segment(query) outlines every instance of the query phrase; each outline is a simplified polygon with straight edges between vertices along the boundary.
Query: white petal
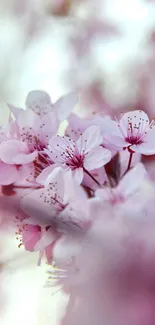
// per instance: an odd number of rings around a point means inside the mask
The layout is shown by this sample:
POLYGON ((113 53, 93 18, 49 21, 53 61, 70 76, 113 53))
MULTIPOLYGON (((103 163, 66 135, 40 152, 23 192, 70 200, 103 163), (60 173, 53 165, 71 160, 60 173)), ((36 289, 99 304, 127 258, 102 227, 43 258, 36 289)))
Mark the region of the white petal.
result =
POLYGON ((85 152, 87 152, 94 148, 98 146, 102 143, 103 139, 103 138, 101 134, 100 128, 96 126, 92 126, 88 128, 84 131, 84 132, 80 137, 77 142, 78 148, 80 153, 85 152))
POLYGON ((75 92, 62 96, 54 105, 54 110, 58 117, 58 119, 60 122, 66 119, 73 110, 78 102, 78 97, 76 93, 75 92))
POLYGON ((30 92, 29 93, 26 99, 26 106, 29 110, 30 109, 38 115, 42 115, 46 114, 52 110, 53 106, 51 102, 51 98, 50 97, 45 91, 35 90, 30 92))
POLYGON ((103 166, 109 162, 111 158, 111 152, 107 149, 105 149, 101 147, 97 147, 93 149, 85 156, 84 165, 85 169, 90 170, 91 170, 102 167, 103 166))
POLYGON ((118 187, 119 192, 126 196, 129 196, 134 194, 141 186, 144 182, 147 176, 147 173, 145 168, 143 164, 141 163, 139 163, 127 173, 126 174, 122 179, 119 184, 118 187))

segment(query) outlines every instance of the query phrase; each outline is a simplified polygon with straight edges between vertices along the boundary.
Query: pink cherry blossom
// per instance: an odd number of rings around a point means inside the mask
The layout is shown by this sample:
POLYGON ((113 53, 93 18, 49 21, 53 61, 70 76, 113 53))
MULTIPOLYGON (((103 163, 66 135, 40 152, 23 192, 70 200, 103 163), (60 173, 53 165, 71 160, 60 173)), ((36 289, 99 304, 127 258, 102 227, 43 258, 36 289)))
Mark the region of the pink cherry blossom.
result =
POLYGON ((39 256, 38 265, 40 265, 42 257, 43 257, 44 253, 46 257, 48 262, 50 263, 52 256, 52 250, 55 242, 60 236, 58 232, 53 228, 49 227, 41 227, 38 225, 33 225, 26 223, 23 219, 23 223, 21 223, 20 227, 16 233, 17 237, 17 239, 20 239, 20 243, 18 246, 24 245, 25 250, 32 252, 36 252, 39 251, 39 256))
MULTIPOLYGON (((155 293, 152 289, 155 283, 154 268, 155 263, 153 258, 155 250, 154 231, 154 227, 155 221, 153 209, 145 216, 139 214, 139 219, 136 213, 132 219, 128 218, 125 210, 119 210, 119 216, 117 210, 109 206, 109 210, 98 204, 98 210, 95 205, 92 226, 87 233, 78 250, 75 245, 72 252, 71 243, 68 249, 68 256, 74 256, 72 267, 64 264, 63 252, 61 265, 61 249, 63 250, 63 244, 59 246, 62 239, 56 243, 54 250, 54 258, 57 264, 57 257, 61 268, 65 270, 63 278, 61 270, 57 275, 59 280, 64 286, 68 286, 72 305, 72 308, 67 311, 64 324, 103 324, 103 319, 105 319, 107 324, 119 324, 124 325, 124 320, 126 324, 143 325, 152 324, 154 320, 155 293), (88 312, 91 305, 92 313, 88 312), (72 299, 74 294, 74 302, 72 299)), ((154 193, 152 198, 154 202, 154 193)), ((148 205, 148 201, 144 202, 148 205)))
POLYGON ((155 132, 155 123, 154 119, 150 124, 147 114, 145 112, 136 110, 138 111, 131 111, 123 115, 119 122, 109 121, 109 127, 111 133, 105 134, 104 139, 106 143, 119 150, 128 148, 129 152, 137 152, 146 155, 151 155, 155 153, 155 144, 154 140, 155 132))
POLYGON ((144 183, 148 178, 148 175, 144 166, 142 163, 139 163, 127 173, 123 176, 119 183, 117 187, 113 188, 107 187, 101 189, 97 189, 96 194, 96 196, 100 198, 103 201, 109 201, 112 205, 118 203, 122 203, 130 197, 133 197, 137 195, 144 183))
POLYGON ((99 168, 105 165, 111 158, 111 152, 108 150, 101 147, 100 145, 102 142, 102 136, 99 127, 93 126, 85 130, 83 134, 79 138, 77 141, 73 141, 70 137, 65 136, 63 137, 57 136, 52 138, 49 143, 49 156, 55 163, 59 164, 65 168, 69 168, 73 171, 79 182, 82 182, 84 172, 88 174, 91 170, 99 168))
POLYGON ((52 104, 49 96, 46 92, 40 91, 32 91, 27 95, 26 104, 27 110, 23 110, 10 105, 9 106, 12 113, 14 116, 15 122, 10 115, 10 120, 8 126, 1 130, 0 158, 3 163, 14 165, 14 171, 16 172, 18 168, 15 166, 25 164, 34 163, 35 176, 37 177, 44 168, 49 166, 52 162, 47 156, 44 151, 48 144, 50 138, 57 133, 61 121, 66 118, 77 102, 77 95, 74 93, 69 94, 60 98, 55 104, 52 104))
MULTIPOLYGON (((25 104, 28 111, 33 111, 36 115, 41 117, 42 118, 48 114, 54 118, 54 119, 59 121, 60 122, 66 119, 68 116, 72 111, 76 105, 78 101, 78 97, 76 93, 73 92, 68 94, 61 97, 54 103, 52 103, 50 96, 44 91, 39 90, 35 90, 28 93, 25 104)), ((9 105, 10 108, 16 117, 19 115, 19 108, 14 107, 13 105, 9 105)))
POLYGON ((27 195, 25 195, 20 204, 22 210, 29 216, 28 221, 29 224, 39 224, 43 226, 47 226, 51 225, 58 228, 74 229, 81 229, 87 227, 88 222, 87 218, 87 197, 84 191, 75 181, 72 176, 71 171, 66 171, 60 167, 53 170, 53 171, 48 177, 45 183, 45 188, 34 191, 27 195))
POLYGON ((68 118, 69 123, 66 131, 66 135, 70 136, 73 140, 77 141, 81 134, 88 128, 92 126, 96 126, 100 127, 101 133, 105 134, 104 133, 109 131, 109 121, 111 121, 110 117, 108 116, 94 115, 93 117, 87 118, 82 118, 77 115, 73 113, 72 112, 68 118))

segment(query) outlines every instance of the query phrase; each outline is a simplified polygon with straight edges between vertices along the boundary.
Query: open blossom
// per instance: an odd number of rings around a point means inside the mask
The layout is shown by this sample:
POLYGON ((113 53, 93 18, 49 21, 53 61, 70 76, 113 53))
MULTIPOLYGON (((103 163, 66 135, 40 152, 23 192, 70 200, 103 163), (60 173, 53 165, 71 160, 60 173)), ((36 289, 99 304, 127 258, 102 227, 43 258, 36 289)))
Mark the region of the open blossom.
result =
POLYGON ((81 134, 88 128, 92 126, 96 126, 100 127, 101 133, 105 134, 104 133, 109 131, 109 122, 110 118, 109 116, 105 116, 95 115, 92 117, 86 118, 82 118, 77 115, 73 113, 72 112, 68 118, 68 122, 69 122, 66 132, 66 134, 72 138, 73 140, 77 141, 81 134))
POLYGON ((56 168, 48 177, 45 184, 45 188, 31 192, 30 194, 24 196, 20 204, 21 211, 26 215, 22 223, 25 227, 20 227, 21 242, 24 246, 26 250, 33 251, 39 251, 40 255, 39 264, 43 255, 45 254, 48 261, 51 261, 54 246, 58 240, 62 237, 64 233, 68 232, 75 235, 87 230, 90 225, 88 214, 87 197, 84 191, 75 182, 72 177, 71 171, 67 172, 60 168, 56 168))
POLYGON ((83 227, 87 226, 87 197, 85 193, 82 188, 78 185, 72 177, 71 171, 66 171, 59 167, 54 169, 52 173, 48 177, 45 183, 45 188, 34 191, 24 197, 21 201, 21 208, 29 217, 27 221, 29 223, 34 224, 38 223, 43 226, 55 225, 60 229, 62 225, 64 229, 65 226, 70 228, 83 227))
MULTIPOLYGON (((7 182, 8 183, 9 179, 16 182, 21 177, 21 173, 18 173, 25 164, 31 164, 33 161, 34 175, 36 178, 41 172, 43 170, 52 163, 43 150, 47 148, 49 139, 57 133, 61 121, 67 117, 67 116, 77 103, 77 95, 74 93, 69 94, 60 98, 55 104, 52 104, 49 95, 42 91, 32 91, 27 95, 26 104, 27 110, 23 110, 9 105, 15 120, 14 121, 10 115, 9 123, 0 132, 0 158, 2 163, 6 164, 5 171, 7 168, 9 176, 7 182), (8 166, 12 164, 12 167, 8 166)), ((0 182, 5 185, 6 182, 3 182, 3 174, 0 178, 0 182)), ((29 173, 24 177, 29 179, 29 173)))
MULTIPOLYGON (((77 249, 75 243, 72 249, 66 247, 66 257, 70 256, 74 256, 72 268, 60 262, 61 269, 65 269, 64 278, 60 269, 59 280, 63 285, 68 287, 71 294, 69 302, 73 303, 72 308, 67 311, 64 324, 92 324, 103 324, 103 319, 106 320, 106 324, 125 324, 143 325, 150 325, 154 323, 154 316, 155 296, 153 288, 155 283, 154 269, 155 263, 153 256, 155 251, 154 230, 155 219, 153 209, 148 212, 145 216, 139 214, 138 220, 136 213, 132 218, 128 218, 125 210, 119 210, 119 216, 117 210, 109 206, 109 210, 105 206, 98 204, 98 210, 95 206, 92 225, 80 246, 82 248, 77 249), (71 300, 74 294, 74 302, 71 300)), ((54 248, 54 258, 56 262, 60 260, 60 254, 64 255, 63 249, 64 240, 61 239, 54 248)), ((141 200, 145 199, 142 195, 141 200)), ((147 200, 144 204, 148 205, 147 200)))
MULTIPOLYGON (((78 101, 78 97, 76 93, 73 92, 68 94, 61 97, 54 103, 53 104, 50 97, 45 91, 35 90, 28 93, 25 104, 28 111, 33 111, 34 113, 42 118, 48 114, 52 112, 54 116, 55 115, 59 122, 65 120, 72 111, 76 105, 78 101)), ((10 108, 16 117, 19 115, 19 108, 12 106, 14 105, 9 105, 10 108)))
POLYGON ((51 263, 52 259, 52 250, 56 240, 60 237, 60 235, 54 228, 48 227, 42 227, 38 225, 33 225, 26 223, 25 225, 23 222, 23 226, 21 231, 20 229, 21 243, 18 245, 24 245, 25 250, 33 252, 39 252, 39 256, 38 265, 40 265, 42 257, 43 257, 44 253, 45 255, 48 263, 51 263))
POLYGON ((16 225, 16 236, 20 241, 18 246, 24 245, 25 250, 39 253, 38 266, 44 256, 49 265, 57 265, 50 272, 51 284, 59 284, 65 292, 70 294, 68 306, 62 324, 71 325, 103 325, 103 321, 108 325, 153 325, 155 317, 155 296, 154 292, 155 282, 154 268, 155 264, 155 241, 154 237, 155 221, 154 213, 155 207, 155 184, 151 177, 153 173, 141 163, 147 160, 143 155, 153 155, 150 162, 153 167, 155 148, 155 124, 154 120, 150 123, 147 115, 142 111, 134 111, 124 114, 119 122, 112 120, 110 116, 97 115, 88 119, 82 119, 71 113, 77 101, 77 96, 73 93, 63 97, 54 104, 46 93, 41 91, 29 92, 26 101, 26 110, 21 109, 11 106, 8 124, 0 129, 0 214, 7 220, 16 225), (60 124, 63 119, 68 119, 68 126, 63 137, 57 135, 60 124))
POLYGON ((107 187, 105 187, 96 191, 96 196, 102 200, 103 202, 106 201, 113 205, 114 204, 121 203, 125 202, 128 198, 133 197, 137 195, 141 189, 141 188, 147 179, 148 175, 142 163, 139 163, 132 169, 126 174, 124 175, 117 186, 113 188, 107 187))
POLYGON ((43 151, 46 147, 50 138, 57 133, 59 126, 60 122, 64 120, 73 109, 77 102, 77 98, 76 94, 72 93, 62 97, 54 104, 51 103, 51 100, 48 94, 42 91, 33 91, 28 94, 26 101, 27 110, 18 109, 12 106, 10 107, 15 117, 19 132, 19 137, 22 142, 26 143, 27 147, 29 148, 29 152, 39 151, 43 151))
POLYGON ((65 168, 70 169, 74 172, 75 176, 80 183, 82 181, 84 172, 89 174, 89 171, 99 168, 103 166, 109 162, 111 158, 111 152, 108 150, 100 146, 102 142, 102 136, 100 131, 100 127, 92 126, 87 128, 77 141, 72 140, 70 137, 64 136, 63 137, 57 136, 52 138, 49 143, 49 156, 52 160, 54 162, 60 165, 65 168))
POLYGON ((155 143, 154 139, 155 135, 155 123, 154 118, 151 124, 147 115, 145 112, 136 110, 138 111, 130 111, 123 115, 119 122, 111 121, 109 119, 109 134, 105 134, 104 138, 107 143, 113 147, 119 149, 117 150, 127 149, 131 152, 137 152, 146 155, 151 155, 155 153, 155 143))

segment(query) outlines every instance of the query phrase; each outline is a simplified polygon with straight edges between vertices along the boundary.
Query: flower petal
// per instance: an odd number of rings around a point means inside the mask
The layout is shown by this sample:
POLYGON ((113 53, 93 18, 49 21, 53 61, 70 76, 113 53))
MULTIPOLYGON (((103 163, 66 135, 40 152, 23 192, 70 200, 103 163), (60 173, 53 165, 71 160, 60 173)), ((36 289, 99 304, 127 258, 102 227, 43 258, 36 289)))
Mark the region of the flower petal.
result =
POLYGON ((49 155, 51 159, 55 162, 58 162, 62 164, 65 163, 68 158, 67 157, 69 156, 68 151, 74 152, 75 150, 75 145, 74 141, 70 138, 66 136, 60 137, 61 136, 56 136, 52 138, 51 138, 49 142, 49 155))
POLYGON ((29 92, 27 97, 26 100, 26 106, 27 108, 32 110, 35 114, 43 116, 42 115, 49 113, 52 110, 53 106, 51 102, 51 98, 50 97, 45 91, 35 90, 30 92, 29 92))
POLYGON ((107 149, 105 149, 101 147, 98 147, 93 149, 85 156, 84 165, 85 169, 90 170, 91 170, 102 167, 103 166, 109 162, 111 158, 111 152, 107 149))
POLYGON ((55 240, 58 236, 59 235, 55 233, 57 232, 52 231, 52 230, 51 226, 47 231, 45 230, 42 231, 41 237, 39 241, 38 240, 34 247, 34 251, 38 251, 38 250, 42 251, 43 250, 54 241, 55 241, 55 240))
POLYGON ((24 197, 21 201, 20 206, 23 212, 28 215, 31 219, 30 223, 33 224, 38 224, 44 226, 48 225, 51 223, 52 225, 52 217, 55 217, 57 211, 54 205, 50 204, 50 201, 48 201, 48 192, 44 189, 38 189, 40 190, 36 190, 29 194, 24 197))
POLYGON ((27 225, 25 229, 24 231, 23 229, 22 235, 22 239, 25 249, 29 251, 34 251, 34 248, 37 242, 40 240, 41 236, 41 230, 39 226, 35 225, 27 225))
POLYGON ((120 127, 120 129, 122 133, 125 138, 129 135, 128 134, 129 123, 132 123, 133 127, 136 126, 137 126, 137 128, 133 130, 135 134, 137 129, 138 134, 139 132, 142 134, 144 133, 146 128, 149 124, 149 119, 146 113, 140 110, 136 110, 134 111, 130 111, 124 114, 122 118, 121 118, 119 123, 120 127))
POLYGON ((126 142, 124 138, 120 135, 121 136, 116 136, 112 134, 113 135, 105 135, 103 140, 103 144, 108 148, 113 149, 122 150, 130 145, 130 143, 126 142))
POLYGON ((19 115, 23 110, 20 108, 18 108, 12 105, 13 104, 8 104, 8 106, 10 110, 10 111, 14 116, 16 119, 17 119, 19 115))
POLYGON ((55 164, 51 165, 44 169, 36 179, 37 182, 43 185, 44 185, 46 180, 47 180, 47 178, 52 172, 56 167, 59 167, 55 164))
POLYGON ((26 144, 20 141, 16 140, 9 140, 1 143, 0 148, 0 159, 4 162, 10 164, 14 164, 14 158, 22 152, 27 152, 27 148, 26 144))
POLYGON ((77 145, 80 153, 86 153, 92 149, 98 146, 102 143, 103 139, 102 135, 101 134, 100 128, 96 126, 92 126, 88 128, 84 131, 84 132, 80 137, 77 142, 77 145))
POLYGON ((0 184, 3 185, 7 185, 11 184, 19 179, 19 174, 17 169, 16 166, 3 163, 4 162, 0 162, 0 184))
POLYGON ((31 163, 33 161, 37 158, 38 153, 39 152, 35 151, 29 154, 23 154, 25 153, 21 154, 23 153, 17 155, 13 158, 13 162, 16 164, 24 164, 31 163))
POLYGON ((139 163, 127 173, 125 175, 121 180, 117 188, 119 192, 126 196, 134 195, 134 194, 141 186, 144 182, 147 176, 147 173, 145 168, 143 164, 141 163, 139 163))
POLYGON ((83 172, 83 168, 77 168, 74 170, 73 170, 72 174, 73 172, 73 177, 75 180, 77 184, 81 184, 81 183, 83 179, 83 174, 84 176, 83 172))
POLYGON ((75 92, 71 92, 73 93, 70 93, 61 97, 54 105, 54 111, 56 112, 58 119, 60 122, 66 119, 73 110, 78 102, 78 97, 76 93, 75 92))
POLYGON ((141 144, 137 145, 133 145, 130 147, 133 152, 142 153, 140 154, 149 155, 154 155, 155 153, 155 142, 153 142, 153 140, 150 142, 144 142, 141 144))

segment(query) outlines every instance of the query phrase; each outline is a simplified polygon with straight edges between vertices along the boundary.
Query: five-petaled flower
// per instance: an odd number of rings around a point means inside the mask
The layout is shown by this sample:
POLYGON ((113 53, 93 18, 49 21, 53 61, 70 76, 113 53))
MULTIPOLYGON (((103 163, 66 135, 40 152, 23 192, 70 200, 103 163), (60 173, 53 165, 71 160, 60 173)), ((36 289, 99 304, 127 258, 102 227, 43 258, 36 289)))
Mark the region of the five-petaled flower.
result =
POLYGON ((82 182, 83 178, 84 172, 89 174, 89 171, 99 168, 103 166, 109 162, 111 158, 111 152, 107 149, 103 148, 101 145, 103 140, 101 135, 100 128, 96 126, 92 126, 87 128, 77 141, 73 141, 70 137, 64 136, 63 137, 57 136, 52 138, 49 142, 49 149, 48 153, 53 162, 60 165, 65 168, 72 170, 79 183, 82 182))
POLYGON ((150 155, 155 154, 155 122, 154 118, 150 124, 149 119, 145 112, 136 110, 137 111, 130 111, 127 113, 125 113, 119 122, 109 120, 109 134, 105 134, 104 138, 106 143, 115 148, 119 150, 128 148, 129 152, 137 152, 146 155, 150 155))

